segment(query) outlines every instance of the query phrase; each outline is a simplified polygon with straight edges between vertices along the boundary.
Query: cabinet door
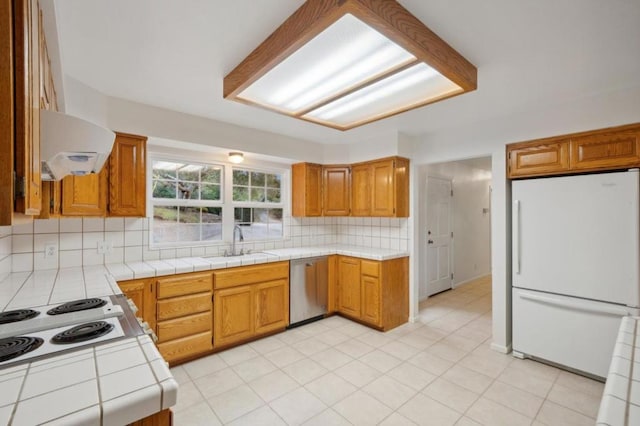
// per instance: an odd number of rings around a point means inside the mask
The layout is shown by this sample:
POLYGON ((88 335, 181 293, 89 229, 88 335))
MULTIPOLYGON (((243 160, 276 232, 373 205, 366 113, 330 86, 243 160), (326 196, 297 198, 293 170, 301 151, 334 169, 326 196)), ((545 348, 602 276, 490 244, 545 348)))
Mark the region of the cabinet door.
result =
POLYGON ((331 166, 327 167, 323 167, 323 216, 348 216, 350 213, 350 167, 346 166, 331 166))
POLYGON ((637 166, 640 161, 640 129, 630 129, 632 130, 597 134, 593 135, 572 138, 570 143, 571 151, 571 168, 576 170, 599 169, 607 169, 633 166, 637 166))
POLYGON ((322 166, 318 164, 306 163, 300 163, 292 165, 292 215, 295 217, 316 217, 322 215, 322 166))
POLYGON ((106 216, 107 203, 108 167, 106 163, 100 173, 83 176, 68 176, 62 179, 62 200, 61 211, 63 216, 98 216, 102 217, 106 216))
POLYGON ((214 292, 214 346, 219 347, 243 340, 253 336, 254 332, 253 292, 251 286, 244 286, 220 290, 214 292))
POLYGON ((109 179, 109 216, 134 216, 145 217, 146 210, 146 137, 117 133, 109 163, 110 174, 109 179))
POLYGON ((395 215, 395 183, 394 168, 395 164, 393 159, 388 160, 378 161, 371 163, 371 182, 372 188, 371 211, 371 215, 377 217, 390 217, 395 215))
POLYGON ((289 321, 289 288, 287 280, 278 280, 255 285, 254 289, 255 311, 255 333, 260 334, 275 330, 282 329, 288 325, 289 321))
POLYGON ((570 166, 569 161, 569 140, 556 141, 532 146, 512 147, 508 147, 508 170, 509 178, 523 177, 539 175, 551 175, 568 171, 570 166))
POLYGON ((352 177, 352 181, 351 192, 352 196, 351 201, 351 214, 354 216, 371 216, 371 168, 369 164, 360 164, 351 167, 352 177))
POLYGON ((343 313, 359 318, 361 314, 361 303, 360 260, 355 258, 340 256, 338 260, 338 310, 343 313))
POLYGON ((374 325, 380 326, 381 312, 381 299, 380 282, 379 278, 363 275, 361 280, 362 302, 362 310, 361 319, 374 325))
POLYGON ((139 279, 137 280, 133 280, 118 282, 119 287, 126 296, 128 298, 132 300, 138 309, 136 316, 147 322, 152 330, 155 330, 156 324, 156 308, 155 285, 154 281, 151 279, 139 279))
POLYGON ((15 84, 15 163, 16 178, 21 188, 20 192, 16 193, 15 208, 17 212, 29 215, 39 215, 41 208, 41 176, 40 143, 40 53, 39 43, 41 35, 40 30, 40 12, 37 0, 18 0, 13 2, 14 8, 15 84))

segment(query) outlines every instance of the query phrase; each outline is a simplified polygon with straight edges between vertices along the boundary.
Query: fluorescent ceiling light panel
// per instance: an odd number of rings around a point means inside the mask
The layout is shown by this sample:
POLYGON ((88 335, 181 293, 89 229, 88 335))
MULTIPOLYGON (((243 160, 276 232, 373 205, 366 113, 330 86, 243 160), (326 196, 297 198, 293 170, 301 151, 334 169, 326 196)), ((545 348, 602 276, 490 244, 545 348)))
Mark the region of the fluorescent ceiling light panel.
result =
POLYGON ((410 109, 416 106, 424 104, 441 97, 462 92, 461 88, 424 63, 420 63, 410 68, 386 78, 343 97, 310 112, 302 117, 321 123, 333 123, 339 126, 351 126, 388 113, 410 109))
POLYGON ((345 130, 443 99, 476 89, 477 69, 394 0, 308 0, 224 79, 224 97, 240 102, 273 110, 283 114, 335 128, 345 130))
POLYGON ((239 94, 240 98, 292 114, 297 113, 356 86, 416 60, 413 55, 350 14, 346 14, 262 77, 239 94))

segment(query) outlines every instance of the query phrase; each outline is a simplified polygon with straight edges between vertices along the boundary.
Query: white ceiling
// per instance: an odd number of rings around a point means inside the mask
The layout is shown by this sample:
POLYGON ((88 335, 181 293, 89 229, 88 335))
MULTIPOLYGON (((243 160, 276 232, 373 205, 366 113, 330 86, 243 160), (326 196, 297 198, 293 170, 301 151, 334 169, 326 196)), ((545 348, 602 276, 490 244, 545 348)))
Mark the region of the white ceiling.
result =
POLYGON ((478 90, 464 95, 345 132, 338 131, 222 99, 222 78, 302 4, 301 0, 55 0, 63 72, 107 95, 250 127, 323 143, 342 143, 369 139, 382 132, 397 131, 415 135, 457 126, 463 126, 519 112, 533 111, 604 92, 640 86, 640 0, 548 0, 526 1, 502 0, 399 0, 401 4, 478 67, 478 90))

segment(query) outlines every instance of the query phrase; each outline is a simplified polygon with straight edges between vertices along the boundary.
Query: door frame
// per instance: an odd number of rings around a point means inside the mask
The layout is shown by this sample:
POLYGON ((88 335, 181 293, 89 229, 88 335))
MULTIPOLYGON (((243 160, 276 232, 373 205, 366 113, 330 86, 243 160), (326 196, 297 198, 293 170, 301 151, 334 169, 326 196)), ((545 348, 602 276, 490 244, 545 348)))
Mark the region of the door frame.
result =
MULTIPOLYGON (((435 173, 428 173, 425 178, 425 183, 424 206, 425 210, 424 219, 424 226, 421 226, 419 236, 421 242, 420 244, 423 250, 426 259, 428 255, 428 236, 427 232, 428 222, 428 208, 429 198, 428 194, 429 180, 432 179, 438 179, 448 181, 450 184, 451 190, 453 190, 453 180, 451 177, 435 173)), ((423 285, 419 285, 419 301, 425 300, 430 297, 427 293, 428 289, 428 262, 424 262, 424 269, 421 274, 424 278, 423 285)), ((453 267, 455 263, 454 254, 455 235, 450 239, 449 250, 449 269, 452 274, 453 272, 453 267)), ((449 212, 449 222, 451 226, 451 232, 453 232, 453 215, 455 206, 453 197, 451 196, 449 212)), ((451 287, 453 290, 453 279, 451 279, 451 287)))

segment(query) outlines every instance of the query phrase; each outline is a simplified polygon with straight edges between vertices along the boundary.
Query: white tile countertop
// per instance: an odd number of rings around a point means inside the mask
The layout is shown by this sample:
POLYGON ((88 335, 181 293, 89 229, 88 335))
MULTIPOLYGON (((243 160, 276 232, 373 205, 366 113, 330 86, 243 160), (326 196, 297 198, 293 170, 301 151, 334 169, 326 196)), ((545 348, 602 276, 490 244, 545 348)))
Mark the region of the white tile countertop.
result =
POLYGON ((636 425, 640 424, 640 317, 624 317, 621 322, 605 387, 597 419, 597 425, 617 426, 636 425))
POLYGON ((146 335, 117 341, 0 370, 0 424, 23 425, 32 425, 45 423, 54 425, 124 425, 153 414, 176 404, 178 385, 150 338, 146 335))
MULTIPOLYGON (((0 424, 25 425, 47 423, 65 425, 77 424, 90 425, 120 425, 129 423, 175 405, 177 394, 177 384, 150 338, 146 335, 121 340, 0 370, 0 424)), ((0 311, 61 303, 77 299, 122 294, 116 281, 288 260, 334 254, 345 255, 380 261, 409 256, 407 252, 395 250, 341 245, 317 246, 271 250, 237 257, 196 257, 113 264, 13 273, 0 282, 0 311)))

